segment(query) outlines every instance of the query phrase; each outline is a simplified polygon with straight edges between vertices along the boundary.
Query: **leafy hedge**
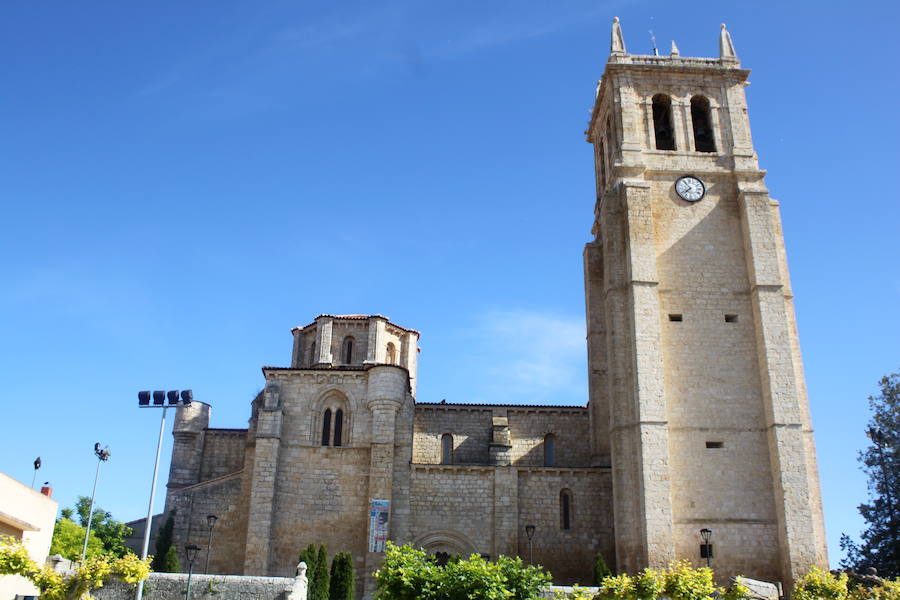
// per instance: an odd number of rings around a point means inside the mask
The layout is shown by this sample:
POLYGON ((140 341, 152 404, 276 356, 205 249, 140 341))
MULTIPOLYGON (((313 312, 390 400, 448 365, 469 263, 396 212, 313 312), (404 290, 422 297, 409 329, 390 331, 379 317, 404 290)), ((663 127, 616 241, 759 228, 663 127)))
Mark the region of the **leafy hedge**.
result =
POLYGON ((451 561, 445 566, 441 566, 423 550, 407 545, 400 547, 388 542, 382 567, 375 573, 377 585, 376 600, 470 600, 474 598, 481 600, 530 600, 538 597, 542 588, 550 583, 550 575, 540 567, 524 565, 521 559, 500 556, 495 563, 473 554, 470 558, 451 561))

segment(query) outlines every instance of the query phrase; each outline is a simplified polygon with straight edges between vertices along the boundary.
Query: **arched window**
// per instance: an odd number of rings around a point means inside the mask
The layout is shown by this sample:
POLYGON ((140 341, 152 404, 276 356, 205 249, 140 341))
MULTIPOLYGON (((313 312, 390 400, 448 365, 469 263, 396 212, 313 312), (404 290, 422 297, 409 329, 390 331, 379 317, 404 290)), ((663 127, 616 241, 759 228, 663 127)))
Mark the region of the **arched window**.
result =
POLYGON ((670 97, 664 94, 658 94, 652 97, 652 110, 655 138, 656 149, 661 150, 674 150, 676 149, 670 97))
POLYGON ((560 526, 562 530, 570 530, 572 527, 573 516, 572 497, 572 491, 564 488, 560 493, 560 526))
POLYGON ((322 429, 322 437, 321 446, 330 446, 331 421, 332 413, 331 409, 326 409, 324 413, 322 429))
POLYGON ((444 434, 441 439, 441 464, 448 465, 453 464, 453 438, 451 434, 444 434))
POLYGON ((546 434, 544 438, 544 466, 551 467, 555 465, 555 436, 552 434, 546 434))
POLYGON ((392 343, 388 343, 386 350, 386 362, 389 364, 397 364, 397 354, 395 345, 392 343))
POLYGON ((316 344, 314 340, 310 347, 309 360, 309 366, 313 366, 317 363, 316 350, 316 344))
POLYGON ((710 104, 707 98, 697 95, 692 98, 690 104, 695 146, 695 150, 699 152, 715 152, 716 150, 711 118, 710 104))
POLYGON ((353 336, 348 336, 343 340, 342 354, 343 360, 345 364, 352 364, 354 340, 353 336))
MULTIPOLYGON (((330 390, 316 406, 316 410, 321 417, 321 436, 318 441, 322 446, 341 447, 348 443, 352 442, 351 437, 352 433, 350 403, 345 395, 336 390, 330 390)), ((318 430, 313 426, 311 436, 318 430)))
POLYGON ((342 445, 343 412, 343 409, 337 409, 335 413, 334 424, 334 437, 333 435, 334 442, 333 444, 336 448, 342 445))

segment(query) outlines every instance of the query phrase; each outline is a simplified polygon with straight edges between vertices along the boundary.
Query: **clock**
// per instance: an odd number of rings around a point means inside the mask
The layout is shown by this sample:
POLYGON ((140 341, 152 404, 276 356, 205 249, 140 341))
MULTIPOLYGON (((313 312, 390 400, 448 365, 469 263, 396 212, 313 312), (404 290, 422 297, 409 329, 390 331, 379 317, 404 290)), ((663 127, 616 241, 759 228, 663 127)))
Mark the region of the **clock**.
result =
POLYGON ((679 178, 675 184, 675 189, 679 197, 690 202, 695 202, 700 200, 704 197, 706 189, 704 184, 699 178, 688 175, 679 178))

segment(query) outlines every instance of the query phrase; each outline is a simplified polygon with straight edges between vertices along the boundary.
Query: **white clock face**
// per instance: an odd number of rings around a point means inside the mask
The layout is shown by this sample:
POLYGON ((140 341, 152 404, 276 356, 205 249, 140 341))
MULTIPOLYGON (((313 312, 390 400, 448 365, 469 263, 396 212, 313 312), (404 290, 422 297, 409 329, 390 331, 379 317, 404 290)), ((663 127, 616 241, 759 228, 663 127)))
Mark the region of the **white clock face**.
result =
POLYGON ((676 191, 679 196, 686 201, 695 202, 701 200, 705 193, 705 187, 702 181, 695 177, 691 176, 685 176, 678 179, 675 186, 676 191))

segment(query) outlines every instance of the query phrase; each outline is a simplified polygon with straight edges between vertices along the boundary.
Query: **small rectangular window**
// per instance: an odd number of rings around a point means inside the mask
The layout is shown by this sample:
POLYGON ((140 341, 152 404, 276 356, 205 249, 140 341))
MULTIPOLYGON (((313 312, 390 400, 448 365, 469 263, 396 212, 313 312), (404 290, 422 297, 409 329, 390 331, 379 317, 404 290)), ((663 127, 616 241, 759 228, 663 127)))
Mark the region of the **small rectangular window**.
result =
POLYGON ((700 544, 700 557, 704 559, 708 558, 710 559, 714 558, 713 551, 713 544, 700 544))
POLYGON ((668 317, 670 322, 679 322, 683 321, 683 317, 682 314, 669 314, 668 317))
POLYGON ((719 448, 723 448, 724 444, 722 441, 707 441, 706 444, 706 448, 711 449, 719 448))
POLYGON ((724 314, 724 319, 726 323, 734 323, 738 322, 738 315, 736 314, 724 314))

